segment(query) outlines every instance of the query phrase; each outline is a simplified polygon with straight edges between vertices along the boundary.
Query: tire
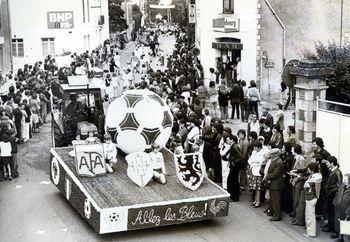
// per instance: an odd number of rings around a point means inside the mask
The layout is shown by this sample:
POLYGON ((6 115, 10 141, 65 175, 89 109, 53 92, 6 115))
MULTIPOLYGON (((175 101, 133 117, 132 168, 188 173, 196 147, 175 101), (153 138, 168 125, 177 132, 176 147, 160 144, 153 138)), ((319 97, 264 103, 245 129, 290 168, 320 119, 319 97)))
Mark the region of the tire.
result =
POLYGON ((64 134, 62 134, 62 133, 58 126, 56 122, 52 121, 51 130, 52 128, 52 147, 64 147, 66 146, 66 142, 64 134))

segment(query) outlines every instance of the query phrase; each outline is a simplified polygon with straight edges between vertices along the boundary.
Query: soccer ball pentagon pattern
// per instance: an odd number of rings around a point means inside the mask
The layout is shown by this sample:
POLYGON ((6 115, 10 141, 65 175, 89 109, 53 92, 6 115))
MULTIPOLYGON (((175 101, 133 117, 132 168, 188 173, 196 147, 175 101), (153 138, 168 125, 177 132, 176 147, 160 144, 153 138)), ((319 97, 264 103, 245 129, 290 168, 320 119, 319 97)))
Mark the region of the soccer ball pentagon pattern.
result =
POLYGON ((106 131, 111 135, 113 142, 117 144, 117 147, 127 154, 144 150, 150 148, 152 143, 156 143, 161 146, 165 146, 171 134, 173 120, 173 116, 169 108, 161 97, 151 91, 144 89, 146 90, 129 90, 123 93, 120 97, 116 99, 109 105, 106 116, 106 131))

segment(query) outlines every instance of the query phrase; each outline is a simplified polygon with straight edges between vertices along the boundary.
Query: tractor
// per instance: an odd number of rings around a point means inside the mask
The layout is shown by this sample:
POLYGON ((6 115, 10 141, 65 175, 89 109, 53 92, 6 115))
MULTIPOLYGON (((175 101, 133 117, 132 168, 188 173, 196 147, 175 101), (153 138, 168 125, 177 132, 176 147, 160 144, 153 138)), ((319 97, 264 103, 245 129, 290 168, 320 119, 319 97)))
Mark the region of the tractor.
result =
POLYGON ((52 126, 52 147, 68 147, 74 139, 75 141, 79 134, 81 139, 85 139, 91 130, 100 140, 103 140, 105 116, 103 106, 103 99, 101 93, 101 88, 90 84, 87 76, 68 76, 68 83, 66 82, 62 83, 58 80, 52 83, 51 118, 52 126))

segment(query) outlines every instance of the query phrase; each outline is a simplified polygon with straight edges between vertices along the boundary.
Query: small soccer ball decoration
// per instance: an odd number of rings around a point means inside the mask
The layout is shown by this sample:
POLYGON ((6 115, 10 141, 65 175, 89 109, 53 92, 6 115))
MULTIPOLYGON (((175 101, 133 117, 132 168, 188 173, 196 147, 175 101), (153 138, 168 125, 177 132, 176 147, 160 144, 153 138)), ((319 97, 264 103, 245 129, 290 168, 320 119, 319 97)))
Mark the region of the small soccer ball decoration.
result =
POLYGON ((161 97, 154 93, 148 90, 128 90, 121 96, 113 101, 108 108, 106 118, 106 130, 111 136, 113 141, 124 153, 129 154, 134 152, 143 151, 146 149, 151 148, 151 144, 155 143, 161 146, 165 146, 171 134, 173 120, 173 116, 169 108, 161 97))

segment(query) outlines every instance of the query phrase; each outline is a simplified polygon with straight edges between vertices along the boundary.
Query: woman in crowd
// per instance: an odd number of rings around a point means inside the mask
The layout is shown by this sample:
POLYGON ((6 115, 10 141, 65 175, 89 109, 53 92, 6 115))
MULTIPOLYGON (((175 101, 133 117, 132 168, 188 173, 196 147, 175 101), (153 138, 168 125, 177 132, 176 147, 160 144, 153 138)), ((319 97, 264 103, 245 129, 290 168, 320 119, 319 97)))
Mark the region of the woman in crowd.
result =
POLYGON ((319 197, 321 187, 322 177, 322 176, 319 171, 319 165, 316 163, 310 163, 307 169, 309 174, 310 174, 308 178, 305 182, 304 184, 305 200, 306 205, 305 210, 306 232, 307 233, 303 233, 303 236, 307 238, 312 238, 316 237, 317 233, 316 214, 315 209, 318 197, 319 197))
POLYGON ((213 109, 213 117, 217 118, 218 117, 217 113, 218 101, 218 90, 215 85, 215 83, 216 82, 212 81, 209 83, 209 87, 208 92, 210 102, 213 109))
POLYGON ((228 104, 230 96, 229 95, 229 90, 227 86, 226 87, 226 83, 223 79, 221 82, 221 84, 219 87, 218 97, 218 101, 220 109, 221 119, 222 121, 228 123, 229 116, 228 111, 228 104))
POLYGON ((272 135, 270 141, 271 144, 272 142, 274 146, 280 149, 282 148, 283 144, 283 135, 281 130, 279 124, 277 124, 273 126, 272 131, 272 135))
POLYGON ((285 142, 289 142, 293 147, 296 143, 295 127, 293 126, 288 126, 286 131, 287 135, 286 134, 285 142))
POLYGON ((251 80, 250 83, 250 87, 248 88, 247 95, 248 100, 249 112, 254 112, 256 115, 257 119, 259 119, 258 104, 258 103, 261 99, 260 97, 260 93, 258 89, 257 88, 255 81, 251 80))
POLYGON ((260 142, 256 141, 255 140, 252 144, 254 150, 253 151, 249 159, 248 158, 249 169, 251 170, 252 176, 250 187, 254 190, 255 194, 255 200, 252 204, 252 206, 256 208, 261 206, 260 205, 261 185, 262 178, 260 172, 259 172, 262 165, 265 159, 265 153, 260 142))

